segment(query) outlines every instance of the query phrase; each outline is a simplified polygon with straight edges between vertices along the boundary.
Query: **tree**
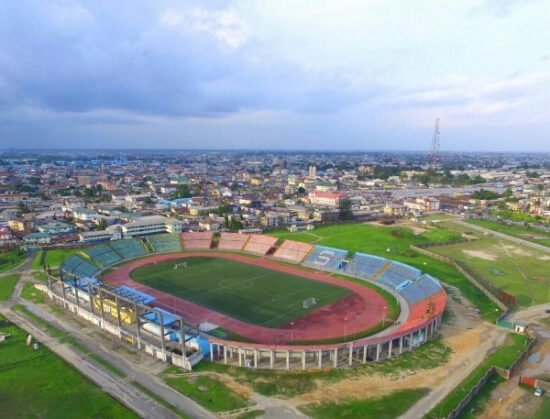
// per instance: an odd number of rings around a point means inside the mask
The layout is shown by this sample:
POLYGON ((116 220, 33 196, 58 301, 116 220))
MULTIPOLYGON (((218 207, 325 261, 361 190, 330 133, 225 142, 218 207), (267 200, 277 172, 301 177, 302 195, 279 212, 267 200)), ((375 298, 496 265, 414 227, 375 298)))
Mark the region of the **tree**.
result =
POLYGON ((173 194, 174 198, 178 199, 179 198, 186 198, 191 197, 191 193, 188 185, 184 184, 185 185, 179 185, 177 188, 176 192, 173 194))
POLYGON ((352 204, 351 200, 347 199, 343 199, 340 203, 339 210, 340 208, 340 219, 342 220, 346 220, 351 219, 353 215, 352 212, 352 204))

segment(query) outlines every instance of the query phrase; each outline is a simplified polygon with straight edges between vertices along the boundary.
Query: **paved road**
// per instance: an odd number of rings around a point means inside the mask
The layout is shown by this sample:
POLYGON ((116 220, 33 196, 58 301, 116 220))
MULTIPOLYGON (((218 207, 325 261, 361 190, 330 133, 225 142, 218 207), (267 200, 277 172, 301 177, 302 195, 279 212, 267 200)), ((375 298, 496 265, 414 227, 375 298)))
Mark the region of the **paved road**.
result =
POLYGON ((489 229, 479 226, 465 222, 460 220, 452 219, 451 221, 462 226, 485 233, 489 233, 496 237, 520 244, 530 248, 544 252, 550 254, 550 247, 545 246, 522 239, 502 233, 489 229))
POLYGON ((550 303, 545 303, 535 306, 533 306, 518 312, 514 312, 507 316, 506 315, 506 320, 513 321, 518 321, 529 322, 533 320, 550 317, 550 303))
MULTIPOLYGON (((97 355, 122 372, 130 379, 138 383, 191 418, 215 418, 217 417, 192 400, 184 396, 168 386, 157 377, 136 365, 129 362, 122 356, 105 347, 98 341, 82 332, 79 328, 62 318, 54 315, 41 306, 21 298, 21 292, 26 282, 34 280, 30 273, 31 259, 23 266, 21 279, 14 290, 11 300, 2 304, 5 309, 16 304, 21 304, 38 317, 60 330, 65 330, 73 336, 92 353, 97 355)), ((173 413, 159 404, 155 401, 124 380, 116 376, 91 360, 86 358, 86 365, 90 364, 93 368, 88 370, 100 371, 125 388, 163 409, 169 416, 160 416, 144 414, 145 417, 176 417, 173 413)), ((46 333, 22 316, 10 311, 8 315, 17 316, 46 336, 46 333)), ((110 387, 105 387, 99 384, 102 389, 118 399, 117 394, 110 391, 110 387)), ((86 357, 80 352, 75 352, 79 363, 86 357)), ((73 366, 71 360, 64 358, 65 350, 62 354, 55 352, 73 366)), ((22 327, 35 336, 40 337, 37 333, 33 332, 27 327, 22 327)), ((94 378, 77 368, 85 375, 97 384, 94 378)), ((68 349, 74 352, 74 348, 68 345, 68 349)))
POLYGON ((70 345, 61 343, 55 338, 36 326, 25 317, 6 308, 1 308, 0 312, 8 319, 22 329, 30 333, 53 352, 75 368, 97 385, 104 391, 112 396, 143 417, 150 418, 178 418, 175 414, 127 383, 122 379, 115 376, 83 355, 70 345))

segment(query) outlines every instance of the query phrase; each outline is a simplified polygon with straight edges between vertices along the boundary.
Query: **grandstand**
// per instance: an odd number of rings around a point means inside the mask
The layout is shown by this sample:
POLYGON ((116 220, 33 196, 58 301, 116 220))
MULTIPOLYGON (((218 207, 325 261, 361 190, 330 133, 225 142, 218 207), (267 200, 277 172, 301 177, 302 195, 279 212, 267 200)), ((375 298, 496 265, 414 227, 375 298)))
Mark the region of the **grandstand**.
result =
POLYGON ((210 249, 212 244, 213 234, 212 232, 183 232, 182 235, 184 248, 187 249, 197 250, 204 249, 210 249))
POLYGON ((238 251, 242 250, 248 240, 250 236, 242 234, 236 233, 221 233, 220 239, 218 245, 218 249, 223 250, 229 250, 238 251))
POLYGON ((429 298, 425 297, 413 304, 410 304, 410 313, 406 324, 398 331, 401 332, 415 328, 425 323, 435 316, 439 315, 444 311, 446 302, 446 293, 442 289, 437 293, 433 294, 429 298))
POLYGON ((156 253, 161 253, 180 252, 182 249, 180 240, 178 234, 160 234, 156 235, 152 235, 147 237, 147 239, 156 253))
POLYGON ((88 262, 80 256, 74 255, 67 260, 60 268, 66 273, 80 277, 91 277, 96 274, 100 270, 96 266, 88 262))
POLYGON ((301 263, 313 248, 313 245, 308 244, 294 241, 290 240, 286 240, 275 252, 273 256, 276 258, 290 262, 297 263, 301 263))
POLYGON ((140 257, 144 256, 148 254, 147 250, 139 239, 131 238, 130 239, 120 240, 111 242, 110 245, 123 259, 128 259, 140 257))
POLYGON ((408 266, 396 261, 392 261, 391 266, 378 278, 378 282, 382 283, 391 287, 395 289, 401 288, 405 288, 411 281, 414 281, 420 277, 421 273, 418 269, 408 266))
POLYGON ((277 238, 263 235, 250 235, 250 237, 246 244, 244 248, 245 251, 259 255, 266 255, 273 247, 277 241, 277 238))
POLYGON ((352 260, 347 265, 346 272, 357 277, 365 279, 372 279, 388 264, 388 260, 383 258, 371 255, 360 253, 356 253, 352 260))
POLYGON ((103 267, 111 265, 117 263, 121 260, 120 256, 107 244, 102 244, 88 249, 86 252, 93 260, 103 267))
POLYGON ((337 271, 342 269, 342 265, 348 255, 348 251, 339 249, 320 246, 315 246, 315 249, 303 263, 303 265, 326 271, 337 271))

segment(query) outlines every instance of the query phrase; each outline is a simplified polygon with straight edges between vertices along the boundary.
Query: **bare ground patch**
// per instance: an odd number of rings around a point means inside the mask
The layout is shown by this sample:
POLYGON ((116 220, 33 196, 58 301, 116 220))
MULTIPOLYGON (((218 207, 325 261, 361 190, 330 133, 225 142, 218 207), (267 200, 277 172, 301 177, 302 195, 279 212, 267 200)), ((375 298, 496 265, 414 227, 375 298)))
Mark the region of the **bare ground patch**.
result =
POLYGON ((493 254, 486 251, 476 250, 462 249, 463 253, 464 253, 469 256, 489 261, 495 261, 499 258, 497 256, 493 254))

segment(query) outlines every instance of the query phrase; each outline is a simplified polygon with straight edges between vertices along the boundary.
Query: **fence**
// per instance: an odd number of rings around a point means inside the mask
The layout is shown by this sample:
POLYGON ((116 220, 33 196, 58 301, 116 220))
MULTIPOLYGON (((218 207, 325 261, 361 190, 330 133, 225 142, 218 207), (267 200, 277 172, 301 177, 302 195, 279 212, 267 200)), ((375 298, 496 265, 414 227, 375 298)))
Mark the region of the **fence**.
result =
POLYGON ((485 374, 476 384, 466 396, 460 401, 458 405, 446 418, 451 419, 457 418, 471 401, 482 389, 485 386, 489 379, 493 377, 496 373, 495 367, 491 367, 485 374))
POLYGON ((494 366, 489 369, 486 373, 470 391, 459 403, 456 408, 452 410, 446 419, 453 419, 459 416, 470 402, 474 396, 478 394, 492 376, 496 374, 507 380, 510 378, 514 371, 530 352, 532 346, 536 343, 536 339, 531 339, 522 352, 510 367, 506 369, 494 366))
MULTIPOLYGON (((502 291, 483 279, 474 277, 474 276, 464 264, 449 257, 431 251, 426 248, 435 246, 433 244, 426 246, 419 246, 411 245, 410 248, 417 252, 451 265, 454 267, 475 286, 482 292, 503 311, 506 311, 510 308, 498 297, 501 295, 502 291)), ((455 241, 451 243, 456 243, 459 241, 455 241)))

